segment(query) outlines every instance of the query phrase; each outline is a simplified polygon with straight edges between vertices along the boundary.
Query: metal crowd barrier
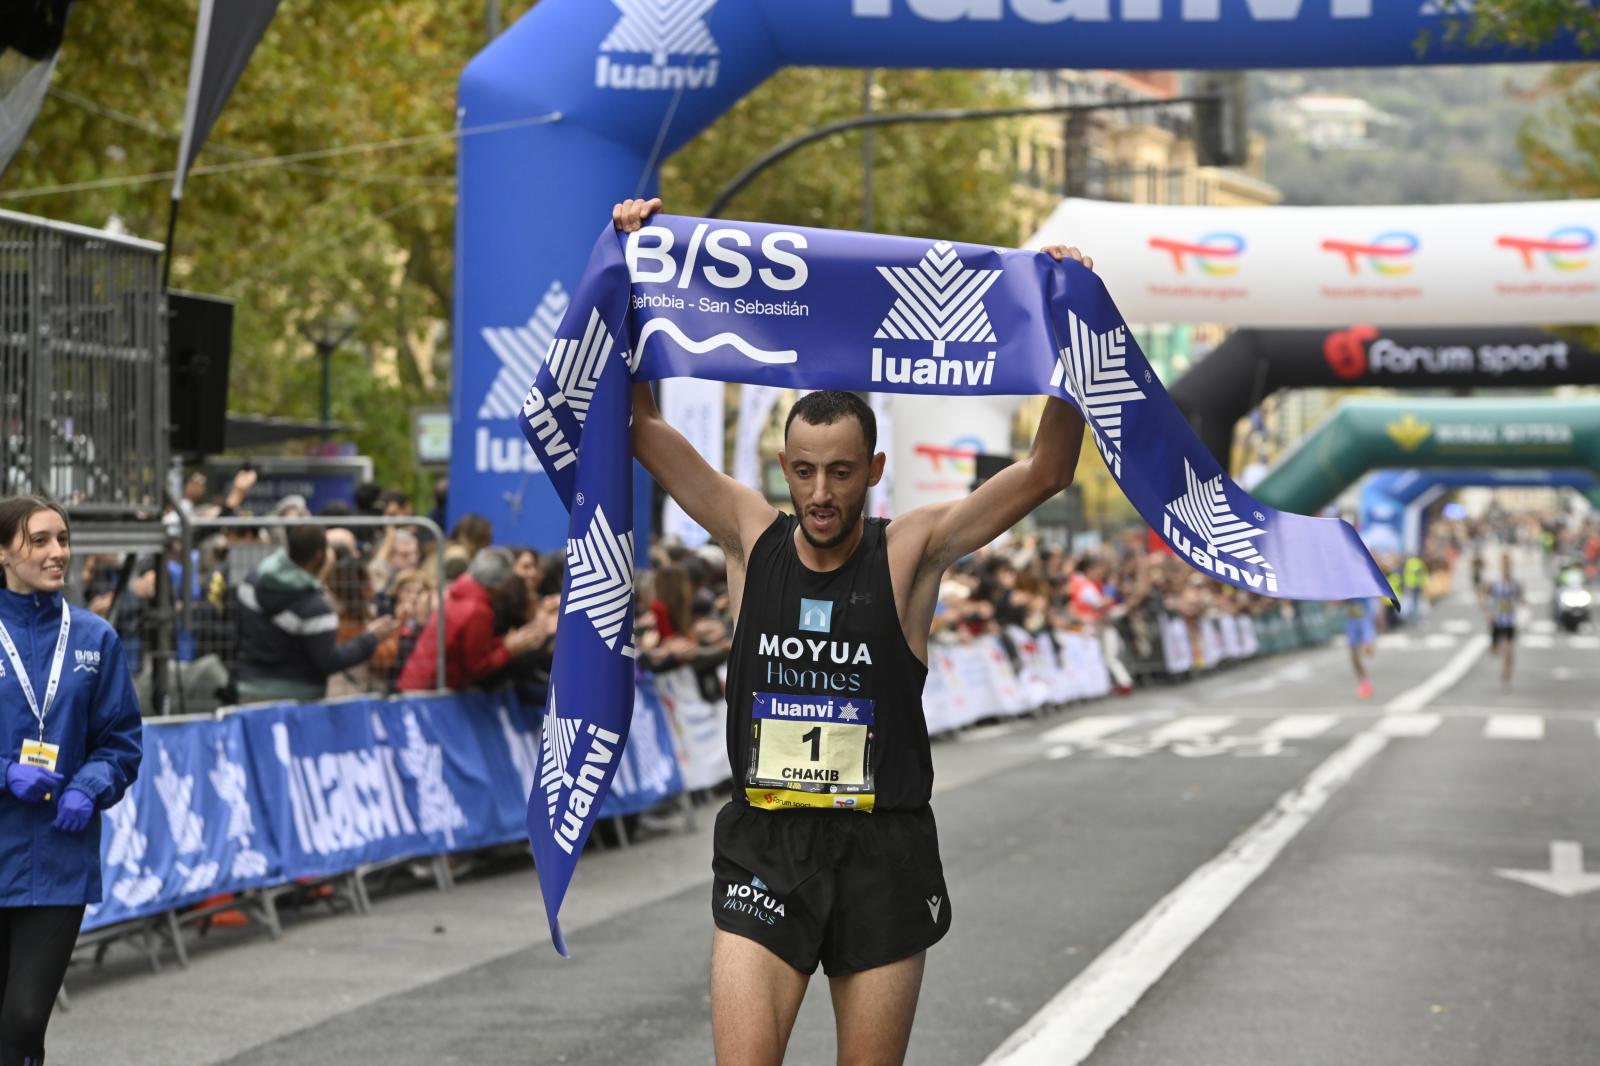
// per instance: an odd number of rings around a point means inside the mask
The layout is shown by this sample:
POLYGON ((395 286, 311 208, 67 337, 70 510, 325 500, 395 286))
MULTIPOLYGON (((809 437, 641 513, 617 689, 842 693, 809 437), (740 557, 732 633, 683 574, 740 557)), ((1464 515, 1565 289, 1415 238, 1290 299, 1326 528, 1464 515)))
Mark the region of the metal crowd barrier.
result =
POLYGON ((0 211, 0 495, 47 494, 79 514, 122 514, 160 510, 169 455, 165 303, 160 274, 160 244, 12 212, 0 211))
MULTIPOLYGON (((231 703, 239 650, 237 589, 265 557, 283 545, 283 530, 308 524, 326 529, 408 529, 414 531, 436 587, 436 607, 427 622, 436 628, 436 687, 444 687, 446 650, 443 604, 445 593, 443 531, 424 516, 256 517, 222 517, 189 521, 178 515, 178 536, 169 538, 177 554, 159 553, 172 573, 159 573, 175 601, 176 611, 162 611, 152 595, 160 586, 156 581, 133 579, 111 611, 135 675, 135 687, 147 716, 206 714, 231 703), (156 679, 164 672, 167 682, 159 687, 156 679), (166 693, 163 699, 154 698, 158 688, 166 693)), ((369 675, 362 684, 346 684, 344 695, 386 695, 393 677, 369 675)), ((130 560, 112 553, 101 558, 105 568, 121 569, 130 560)), ((405 662, 397 662, 392 676, 397 676, 405 662)))

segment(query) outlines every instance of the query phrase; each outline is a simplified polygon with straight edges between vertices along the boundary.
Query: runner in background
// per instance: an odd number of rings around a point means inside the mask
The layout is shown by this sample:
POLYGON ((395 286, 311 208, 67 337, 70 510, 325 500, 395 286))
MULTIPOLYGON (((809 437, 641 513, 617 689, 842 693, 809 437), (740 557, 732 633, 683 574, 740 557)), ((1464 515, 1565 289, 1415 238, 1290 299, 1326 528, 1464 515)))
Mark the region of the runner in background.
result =
POLYGON ((1492 651, 1502 657, 1502 681, 1505 686, 1510 685, 1514 663, 1514 646, 1517 622, 1517 611, 1523 600, 1523 589, 1512 573, 1512 561, 1510 553, 1502 555, 1501 575, 1499 579, 1488 584, 1483 591, 1483 603, 1490 626, 1492 651))
POLYGON ((1346 601, 1347 614, 1346 632, 1352 665, 1358 681, 1356 693, 1358 700, 1370 699, 1373 694, 1373 685, 1365 663, 1375 654, 1377 634, 1377 606, 1371 598, 1346 601))

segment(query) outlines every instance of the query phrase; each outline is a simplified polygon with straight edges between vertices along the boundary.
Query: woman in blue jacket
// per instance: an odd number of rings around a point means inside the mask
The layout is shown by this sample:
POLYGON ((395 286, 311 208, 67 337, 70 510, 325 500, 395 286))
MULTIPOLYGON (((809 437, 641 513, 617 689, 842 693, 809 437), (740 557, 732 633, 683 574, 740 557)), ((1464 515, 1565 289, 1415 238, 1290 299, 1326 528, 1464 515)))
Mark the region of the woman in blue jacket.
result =
POLYGON ((0 498, 0 694, 0 975, 0 1066, 39 1066, 43 1063, 45 1029, 74 947, 86 905, 101 901, 100 812, 117 802, 136 775, 140 759, 141 718, 117 633, 106 621, 84 609, 66 606, 62 590, 70 555, 70 529, 64 509, 41 497, 0 498))

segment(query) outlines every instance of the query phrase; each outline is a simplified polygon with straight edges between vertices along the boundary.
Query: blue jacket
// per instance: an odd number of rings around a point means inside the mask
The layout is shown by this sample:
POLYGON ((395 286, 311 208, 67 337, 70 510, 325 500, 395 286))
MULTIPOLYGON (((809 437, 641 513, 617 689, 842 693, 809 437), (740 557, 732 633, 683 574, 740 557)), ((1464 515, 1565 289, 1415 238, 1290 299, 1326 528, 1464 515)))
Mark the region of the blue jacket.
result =
MULTIPOLYGON (((141 717, 121 644, 115 631, 102 617, 72 606, 69 643, 57 694, 45 718, 45 740, 60 747, 56 771, 68 780, 60 791, 74 787, 92 797, 99 812, 117 803, 136 776, 141 756, 141 717)), ((101 819, 97 813, 84 833, 72 835, 52 828, 57 802, 24 803, 3 788, 3 773, 19 757, 23 740, 38 739, 38 725, 14 672, 10 657, 0 654, 0 825, 0 906, 74 906, 102 901, 100 858, 101 819)), ((61 614, 61 595, 19 594, 0 588, 0 615, 26 668, 37 698, 42 702, 59 633, 61 614)))

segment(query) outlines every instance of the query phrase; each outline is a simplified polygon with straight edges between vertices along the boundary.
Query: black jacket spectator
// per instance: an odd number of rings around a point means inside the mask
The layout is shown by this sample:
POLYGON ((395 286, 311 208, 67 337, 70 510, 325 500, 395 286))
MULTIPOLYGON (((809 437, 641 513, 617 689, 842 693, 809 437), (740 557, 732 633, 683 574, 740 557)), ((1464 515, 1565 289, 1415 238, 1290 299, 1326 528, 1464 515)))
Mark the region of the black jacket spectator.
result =
POLYGON ((237 663, 237 685, 240 701, 322 698, 329 676, 370 659, 381 636, 369 631, 338 645, 339 618, 319 579, 327 556, 326 536, 320 527, 303 526, 290 529, 287 548, 269 555, 238 589, 239 657, 237 663))

